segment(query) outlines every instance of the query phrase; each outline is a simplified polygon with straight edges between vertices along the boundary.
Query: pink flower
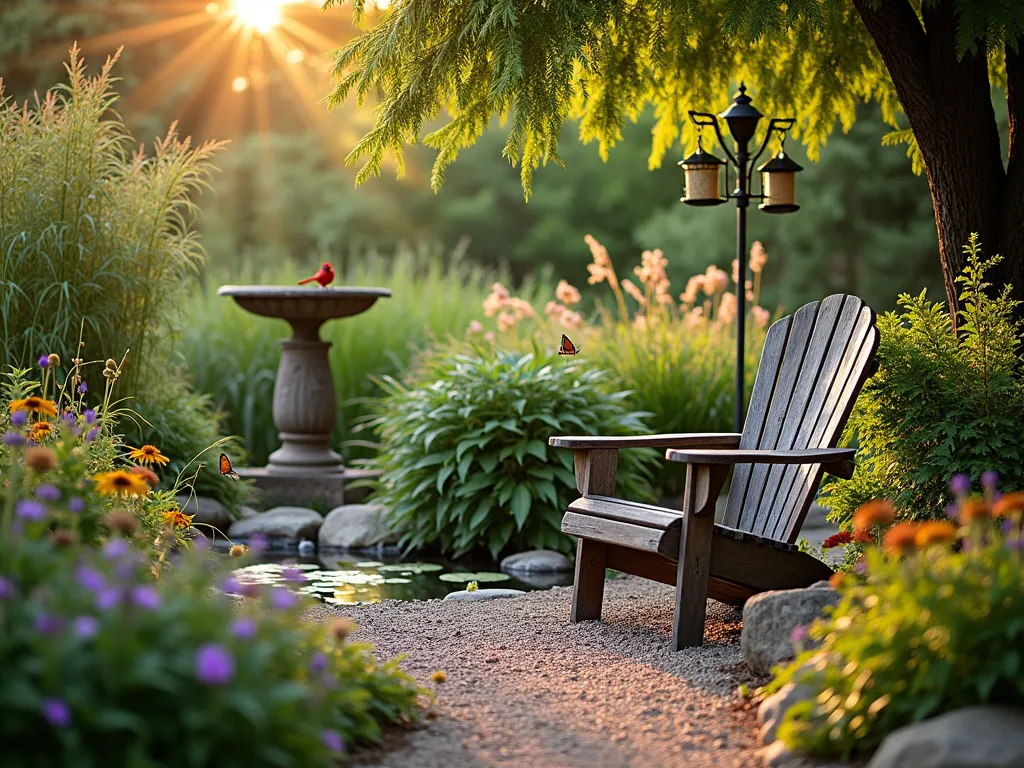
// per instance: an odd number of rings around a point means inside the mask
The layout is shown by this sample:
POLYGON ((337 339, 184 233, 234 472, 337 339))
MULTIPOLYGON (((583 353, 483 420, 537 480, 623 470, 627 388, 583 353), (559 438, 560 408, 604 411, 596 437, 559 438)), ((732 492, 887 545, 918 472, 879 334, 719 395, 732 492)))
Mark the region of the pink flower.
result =
POLYGON ((770 315, 769 311, 759 306, 755 305, 751 311, 753 320, 756 327, 761 328, 765 327, 770 319, 770 315))
POLYGON ((555 291, 556 298, 565 305, 570 306, 576 304, 581 300, 581 296, 578 290, 564 279, 559 281, 555 291))
POLYGON ((566 310, 562 315, 560 319, 562 326, 568 329, 573 330, 579 329, 582 325, 583 321, 583 317, 580 313, 566 310))
POLYGON ((470 323, 467 329, 467 334, 475 334, 483 332, 483 325, 478 321, 474 320, 470 322, 470 323))
POLYGON ((503 311, 498 315, 497 322, 498 330, 503 332, 515 326, 517 322, 517 318, 516 315, 503 311))
POLYGON ((484 334, 484 340, 490 343, 494 343, 496 339, 494 331, 490 331, 484 334))
POLYGON ((725 271, 720 269, 714 265, 710 265, 704 274, 705 292, 712 295, 725 291, 728 287, 729 283, 729 277, 725 271))
POLYGON ((767 255, 765 249, 760 241, 755 241, 751 247, 749 259, 750 271, 756 274, 761 272, 767 260, 767 255))
POLYGON ((633 283, 627 279, 621 281, 621 285, 624 291, 642 306, 646 305, 646 300, 643 292, 633 283))
POLYGON ((684 293, 680 295, 680 300, 685 304, 691 305, 696 301, 698 292, 699 293, 705 290, 705 280, 704 275, 698 275, 690 278, 687 283, 684 293))
POLYGON ((544 310, 546 315, 554 319, 558 319, 560 317, 567 311, 568 308, 559 303, 554 301, 548 301, 545 306, 544 310))
POLYGON ((722 323, 732 323, 736 316, 737 304, 735 295, 731 293, 724 293, 721 298, 718 309, 717 320, 722 323))

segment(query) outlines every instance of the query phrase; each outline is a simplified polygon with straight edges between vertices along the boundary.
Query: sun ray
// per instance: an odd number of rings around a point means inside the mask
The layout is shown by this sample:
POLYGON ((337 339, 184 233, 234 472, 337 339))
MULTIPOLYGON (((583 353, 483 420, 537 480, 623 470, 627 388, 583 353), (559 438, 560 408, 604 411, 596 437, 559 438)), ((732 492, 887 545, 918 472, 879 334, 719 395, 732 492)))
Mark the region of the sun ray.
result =
MULTIPOLYGON (((173 19, 168 19, 119 30, 111 33, 85 38, 77 41, 81 49, 108 46, 137 46, 179 33, 210 22, 210 15, 204 12, 191 14, 173 19)), ((42 53, 47 55, 57 50, 67 48, 67 43, 62 43, 47 47, 42 53)))
POLYGON ((325 53, 335 50, 340 47, 338 42, 293 19, 286 18, 282 20, 280 27, 286 30, 297 38, 301 40, 315 50, 325 53))

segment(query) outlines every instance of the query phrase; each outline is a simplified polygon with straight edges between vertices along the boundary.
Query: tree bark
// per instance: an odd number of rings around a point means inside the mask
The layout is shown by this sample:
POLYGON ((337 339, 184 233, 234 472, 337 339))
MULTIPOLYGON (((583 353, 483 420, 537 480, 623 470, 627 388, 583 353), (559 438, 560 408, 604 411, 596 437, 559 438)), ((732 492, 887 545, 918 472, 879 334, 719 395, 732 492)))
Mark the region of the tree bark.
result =
MULTIPOLYGON (((944 283, 955 326, 959 287, 955 280, 967 262, 962 250, 972 233, 977 233, 985 254, 1001 254, 1004 260, 987 276, 997 291, 1007 282, 1013 285, 1013 298, 1024 300, 1024 143, 1024 63, 1019 55, 1007 50, 1008 102, 1011 114, 1010 165, 1004 168, 1000 141, 993 108, 984 41, 978 41, 978 51, 957 59, 955 38, 957 19, 954 0, 924 5, 920 19, 908 0, 889 0, 873 10, 867 0, 853 0, 887 67, 924 159, 935 215, 944 283)), ((1024 319, 1024 304, 1018 314, 1024 319)))

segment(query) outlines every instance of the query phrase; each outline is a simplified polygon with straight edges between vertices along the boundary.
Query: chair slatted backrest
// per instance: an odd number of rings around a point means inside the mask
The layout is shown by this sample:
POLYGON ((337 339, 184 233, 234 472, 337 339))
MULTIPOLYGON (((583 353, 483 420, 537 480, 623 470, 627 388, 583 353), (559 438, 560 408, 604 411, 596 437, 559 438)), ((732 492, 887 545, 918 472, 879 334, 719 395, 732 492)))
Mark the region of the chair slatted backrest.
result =
MULTIPOLYGON (((866 379, 871 375, 879 337, 873 311, 859 297, 837 294, 801 307, 797 312, 774 323, 768 331, 740 442, 739 449, 794 450, 835 447, 866 379)), ((734 469, 724 522, 726 526, 793 544, 821 480, 821 465, 785 465, 743 464, 734 469)))

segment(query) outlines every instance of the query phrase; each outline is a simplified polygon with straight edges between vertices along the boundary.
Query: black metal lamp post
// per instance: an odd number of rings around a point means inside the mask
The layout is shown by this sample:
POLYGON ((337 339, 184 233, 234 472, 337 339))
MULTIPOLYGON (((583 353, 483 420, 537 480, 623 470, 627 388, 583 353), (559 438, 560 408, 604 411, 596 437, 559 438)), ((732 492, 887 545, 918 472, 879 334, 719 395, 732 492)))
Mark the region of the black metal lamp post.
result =
POLYGON ((746 241, 746 211, 751 199, 763 200, 759 209, 767 213, 784 213, 796 211, 794 174, 803 169, 784 153, 785 134, 795 122, 794 118, 771 119, 763 143, 752 159, 747 148, 763 115, 753 105, 742 82, 730 108, 718 116, 709 113, 689 111, 690 118, 698 127, 711 126, 735 170, 737 186, 732 193, 721 194, 720 169, 725 166, 725 182, 727 187, 730 164, 704 151, 699 135, 697 152, 679 163, 684 169, 686 184, 682 202, 698 206, 717 205, 734 198, 737 205, 737 243, 738 277, 736 293, 737 301, 737 362, 736 373, 735 432, 743 431, 745 385, 744 372, 747 256, 746 241), (762 194, 751 194, 753 165, 765 150, 774 132, 780 134, 782 146, 777 156, 760 167, 762 194), (735 155, 730 153, 718 125, 718 117, 724 118, 735 143, 735 155))

